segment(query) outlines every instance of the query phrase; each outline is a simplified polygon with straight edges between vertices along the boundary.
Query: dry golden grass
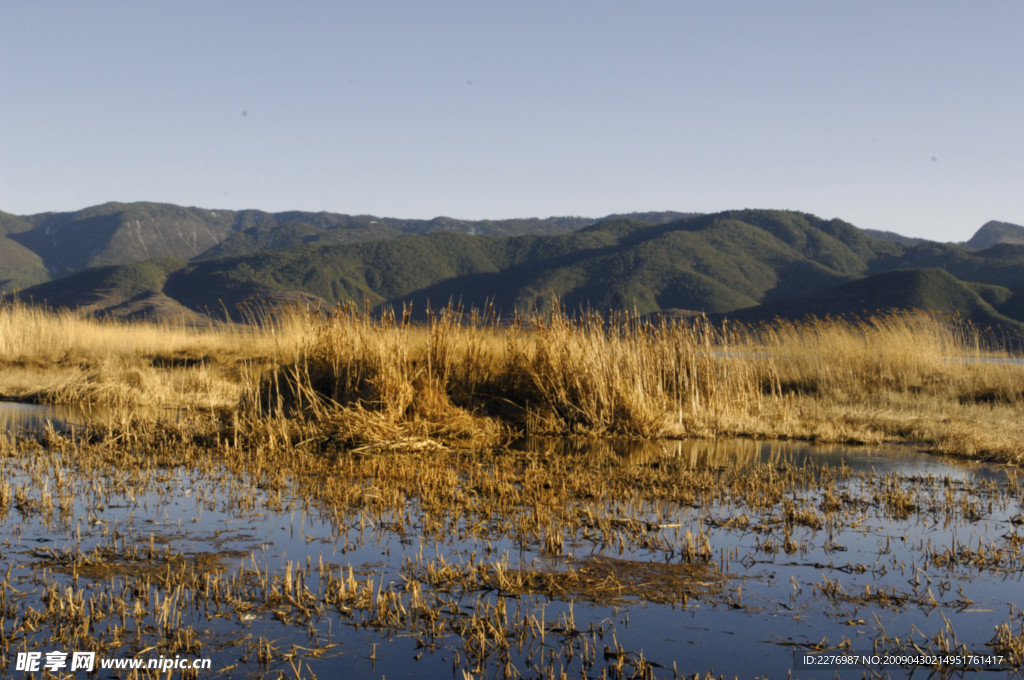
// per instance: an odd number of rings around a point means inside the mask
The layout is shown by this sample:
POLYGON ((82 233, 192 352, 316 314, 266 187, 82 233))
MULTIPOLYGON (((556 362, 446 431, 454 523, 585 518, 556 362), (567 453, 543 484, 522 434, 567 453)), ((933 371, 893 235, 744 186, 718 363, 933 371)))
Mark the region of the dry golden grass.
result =
POLYGON ((292 359, 307 329, 300 314, 269 318, 261 325, 199 328, 167 323, 100 321, 67 311, 53 312, 18 303, 0 305, 0 395, 9 398, 50 403, 70 403, 132 408, 233 408, 238 402, 249 371, 268 363, 292 359))
POLYGON ((592 314, 573 318, 561 311, 500 326, 492 319, 445 308, 424 325, 391 315, 375 318, 350 306, 326 315, 296 308, 262 316, 252 324, 198 329, 177 325, 93 320, 68 312, 53 313, 13 303, 0 308, 0 396, 49 402, 105 404, 135 413, 146 407, 181 408, 216 414, 222 422, 281 438, 343 448, 480 444, 509 433, 636 437, 745 436, 843 442, 915 441, 933 450, 967 456, 1021 460, 1024 365, 988 362, 975 329, 927 314, 892 315, 857 321, 826 319, 797 324, 782 322, 751 328, 700 320, 652 323, 625 315, 609 320, 592 314))
POLYGON ((1024 440, 1024 427, 1021 416, 1024 405, 1024 365, 1005 361, 1005 352, 984 351, 980 335, 975 329, 931 314, 879 316, 861 321, 819 320, 798 324, 779 322, 750 333, 746 351, 772 357, 778 371, 781 392, 789 399, 792 412, 779 431, 765 430, 764 435, 868 443, 907 441, 924 443, 934 450, 949 454, 1017 460, 1021 457, 1020 442, 1024 440))

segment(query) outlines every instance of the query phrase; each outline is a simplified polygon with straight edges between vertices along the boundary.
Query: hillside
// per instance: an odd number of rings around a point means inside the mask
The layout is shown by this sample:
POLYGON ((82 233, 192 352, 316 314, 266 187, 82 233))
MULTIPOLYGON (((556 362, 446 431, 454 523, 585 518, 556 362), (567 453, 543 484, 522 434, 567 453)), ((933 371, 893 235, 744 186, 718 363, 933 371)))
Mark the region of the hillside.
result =
POLYGON ((1 252, 23 288, 21 298, 101 314, 199 319, 200 315, 246 317, 249 301, 268 306, 296 300, 329 306, 351 300, 377 309, 411 304, 417 312, 455 300, 469 308, 493 304, 502 314, 546 308, 557 300, 568 309, 629 310, 640 313, 727 314, 732 318, 802 317, 808 314, 859 314, 874 310, 929 308, 984 324, 1015 327, 1024 320, 1024 245, 1001 243, 980 251, 964 245, 876 237, 845 222, 792 211, 746 210, 703 215, 638 213, 595 221, 576 218, 468 222, 448 219, 409 221, 328 214, 209 211, 156 204, 110 204, 70 215, 21 218, 0 214, 0 237, 13 245, 1 252), (124 264, 95 266, 37 285, 45 266, 76 268, 117 254, 143 259, 124 264), (144 215, 163 228, 139 232, 144 215), (171 255, 144 259, 157 248, 156 238, 171 255), (555 233, 502 236, 530 229, 555 233), (107 245, 88 251, 86 243, 107 245), (43 258, 23 244, 34 245, 43 258))
POLYGON ((875 265, 874 272, 896 269, 931 268, 944 270, 960 280, 994 285, 1017 289, 1024 287, 1024 245, 999 244, 987 249, 976 251, 965 246, 942 244, 931 242, 905 250, 897 257, 885 258, 875 265))
POLYGON ((24 232, 32 228, 31 223, 19 217, 0 212, 0 291, 11 291, 26 288, 49 279, 49 275, 41 257, 11 237, 24 232))
POLYGON ((811 316, 866 316, 900 310, 922 309, 970 321, 982 328, 997 326, 1024 332, 1024 296, 1004 287, 966 283, 939 269, 900 269, 870 276, 842 285, 776 302, 736 311, 728 315, 732 319, 748 322, 770 320, 774 318, 800 319, 811 316))
MULTIPOLYGON (((92 267, 128 264, 154 258, 167 257, 195 260, 251 254, 310 243, 350 243, 392 239, 410 235, 452 231, 470 234, 508 236, 569 233, 597 222, 594 218, 564 217, 472 221, 441 217, 430 220, 418 220, 293 211, 270 213, 254 210, 211 210, 158 203, 109 203, 73 212, 17 216, 0 213, 0 292, 72 274, 92 267)), ((681 212, 645 213, 644 218, 654 222, 665 222, 687 216, 681 212)))
POLYGON ((1001 244, 1007 244, 1024 245, 1024 226, 998 221, 989 221, 979 229, 965 245, 971 248, 980 250, 985 249, 1001 244))
POLYGON ((877 255, 874 246, 887 253, 889 245, 872 241, 850 226, 797 213, 774 211, 743 211, 696 217, 659 226, 632 220, 608 220, 566 237, 512 239, 506 245, 506 264, 495 272, 478 274, 467 280, 449 279, 406 295, 420 304, 460 297, 465 303, 478 306, 491 299, 502 309, 544 307, 557 296, 567 308, 629 309, 644 313, 672 308, 709 312, 726 311, 788 296, 809 286, 824 287, 862 275, 877 255))
POLYGON ((41 258, 30 250, 6 236, 0 236, 0 291, 11 291, 23 289, 48 280, 49 276, 41 258))
POLYGON ((127 204, 110 203, 70 213, 47 213, 23 218, 32 227, 10 237, 38 255, 54 277, 61 277, 90 267, 125 264, 158 257, 192 258, 199 255, 230 235, 233 219, 231 215, 205 210, 160 204, 140 203, 127 204))
POLYGON ((141 275, 139 265, 85 272, 24 292, 36 299, 71 307, 76 296, 92 310, 101 296, 109 309, 146 292, 162 294, 191 310, 231 310, 247 299, 301 295, 330 304, 351 300, 382 306, 412 302, 418 310, 455 299, 470 307, 493 303, 506 312, 544 307, 557 298, 570 308, 633 309, 645 313, 667 309, 724 312, 839 284, 865 275, 880 257, 896 258, 904 254, 899 244, 878 240, 845 223, 792 212, 747 210, 685 218, 662 224, 628 218, 609 219, 565 235, 500 237, 448 232, 348 244, 307 243, 259 253, 174 264, 173 269, 161 264, 166 276, 141 275))
POLYGON ((864 232, 869 235, 878 239, 892 241, 909 246, 927 243, 927 239, 915 237, 911 237, 889 231, 869 229, 865 229, 864 232))

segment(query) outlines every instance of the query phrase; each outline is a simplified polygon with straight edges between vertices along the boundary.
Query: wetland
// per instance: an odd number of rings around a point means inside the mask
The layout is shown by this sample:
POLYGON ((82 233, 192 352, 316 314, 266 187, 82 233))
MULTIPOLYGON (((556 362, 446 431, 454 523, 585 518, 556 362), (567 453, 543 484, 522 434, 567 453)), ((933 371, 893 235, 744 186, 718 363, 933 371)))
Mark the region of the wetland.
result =
MULTIPOLYGON (((981 670, 1014 675, 1024 659, 1024 615, 1018 607, 1024 563, 1022 484, 1017 465, 1018 367, 981 361, 953 362, 892 344, 902 331, 926 340, 929 321, 915 319, 849 328, 851 349, 884 331, 898 356, 854 348, 862 372, 851 377, 834 353, 809 369, 811 352, 751 351, 751 338, 682 328, 576 326, 558 318, 525 330, 439 321, 425 328, 355 315, 282 320, 259 331, 161 329, 159 342, 143 327, 116 327, 135 361, 83 344, 105 324, 6 308, 0 338, 26 332, 24 323, 82 323, 67 347, 36 347, 32 362, 6 345, 6 393, 45 402, 91 404, 94 410, 0 403, 5 432, 0 438, 0 629, 3 675, 30 677, 13 668, 17 652, 84 649, 105 656, 184 656, 212 658, 212 671, 180 671, 175 677, 333 677, 538 678, 959 677, 981 670), (807 666, 806 658, 841 654, 932 658, 974 655, 976 663, 807 666)), ((52 325, 38 333, 55 342, 52 325)), ((980 353, 980 344, 953 347, 980 353)))

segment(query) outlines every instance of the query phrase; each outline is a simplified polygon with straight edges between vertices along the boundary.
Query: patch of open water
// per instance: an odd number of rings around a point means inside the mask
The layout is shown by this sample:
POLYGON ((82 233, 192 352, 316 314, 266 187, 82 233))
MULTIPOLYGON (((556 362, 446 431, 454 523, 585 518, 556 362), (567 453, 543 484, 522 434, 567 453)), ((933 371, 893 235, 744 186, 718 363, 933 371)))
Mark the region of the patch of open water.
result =
MULTIPOLYGON (((570 677, 669 677, 708 673, 731 677, 963 677, 963 666, 936 670, 908 664, 804 667, 805 656, 967 651, 986 657, 1001 652, 991 645, 1001 625, 1020 635, 1021 578, 1024 571, 1021 495, 1015 468, 939 458, 902 447, 875 449, 754 442, 570 442, 528 439, 518 446, 547 455, 578 455, 589 447, 611 448, 623 466, 654 467, 673 461, 693 470, 741 468, 752 476, 771 476, 783 469, 844 470, 834 486, 793 488, 790 501, 755 510, 748 501, 725 499, 705 508, 678 502, 645 533, 650 541, 613 543, 596 531, 568 534, 561 555, 507 533, 421 531, 425 519, 415 500, 394 515, 333 514, 297 496, 262 488, 256 479, 175 468, 152 470, 144 488, 115 473, 102 483, 75 472, 73 460, 48 465, 29 455, 0 460, 9 503, 0 513, 0 573, 8 573, 2 634, 10 643, 5 673, 13 676, 14 649, 71 650, 53 642, 54 628, 16 628, 52 605, 53 586, 101 598, 109 590, 161 591, 156 576, 123 557, 139 546, 162 571, 189 564, 212 573, 237 574, 238 588, 265 604, 194 599, 179 611, 178 628, 192 627, 201 639, 195 655, 213 658, 214 677, 428 677, 546 677, 564 672, 570 677), (436 600, 445 629, 427 635, 424 617, 396 617, 394 626, 352 603, 301 616, 302 604, 268 596, 252 575, 267 574, 267 582, 306 564, 305 587, 323 598, 350 569, 357 580, 381 592, 396 591, 398 607, 413 610, 407 584, 423 575, 424 564, 473 565, 482 561, 548 573, 610 569, 627 588, 614 602, 552 587, 545 592, 505 592, 496 587, 448 588, 436 600), (664 569, 679 567, 687 532, 706 535, 712 555, 694 579, 711 585, 680 597, 643 595, 664 569), (456 632, 466 613, 500 605, 509 628, 503 645, 472 627, 456 632), (116 567, 91 573, 88 563, 105 550, 116 567), (829 520, 828 504, 843 504, 843 521, 829 520), (264 659, 260 651, 264 641, 274 648, 264 659)), ((170 635, 152 611, 134 623, 101 618, 92 623, 95 635, 123 626, 118 654, 137 654, 170 635)), ((612 506, 608 515, 642 522, 646 511, 612 506)), ((974 668, 1021 675, 1019 670, 990 659, 974 668)), ((22 409, 33 426, 47 420, 40 409, 22 409)))

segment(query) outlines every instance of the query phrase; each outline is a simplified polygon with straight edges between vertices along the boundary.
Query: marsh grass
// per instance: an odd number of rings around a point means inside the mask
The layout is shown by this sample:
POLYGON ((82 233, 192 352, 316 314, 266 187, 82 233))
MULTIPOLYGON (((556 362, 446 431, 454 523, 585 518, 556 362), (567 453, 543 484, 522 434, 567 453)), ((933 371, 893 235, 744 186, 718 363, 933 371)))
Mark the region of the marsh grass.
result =
POLYGON ((425 433, 467 438, 505 432, 642 437, 678 436, 719 433, 743 422, 772 413, 779 406, 769 386, 777 383, 771 361, 729 361, 717 356, 730 343, 729 334, 702 320, 694 324, 653 324, 626 316, 608 321, 595 314, 573 319, 560 310, 502 327, 489 317, 466 315, 451 306, 437 313, 425 327, 388 315, 375 320, 350 307, 319 320, 295 361, 265 374, 251 403, 259 405, 265 413, 313 418, 327 422, 342 413, 366 419, 366 412, 425 433))
POLYGON ((121 410, 120 422, 138 422, 148 408, 181 410, 219 423, 224 436, 307 443, 317 448, 483 446, 501 437, 535 434, 641 438, 735 435, 854 443, 915 442, 944 453, 1017 460, 1024 435, 1024 365, 993 362, 1003 352, 983 342, 984 334, 970 325, 923 313, 892 314, 860 320, 820 319, 797 323, 781 321, 754 327, 698 319, 654 322, 628 315, 569 314, 562 308, 501 324, 493 313, 473 313, 451 306, 431 312, 427 323, 412 323, 410 313, 374 315, 350 305, 330 313, 299 308, 253 313, 250 324, 197 328, 184 325, 94 320, 68 312, 49 312, 17 303, 0 306, 0 395, 43 402, 100 404, 121 410))
POLYGON ((295 312, 286 316, 266 316, 261 324, 248 326, 232 325, 198 328, 183 324, 98 320, 68 311, 49 311, 14 301, 0 306, 0 392, 5 398, 48 403, 92 404, 133 409, 145 406, 156 408, 235 408, 250 369, 269 360, 286 361, 302 342, 304 316, 295 312))
POLYGON ((802 323, 778 322, 756 329, 744 340, 748 352, 761 352, 773 358, 780 378, 779 388, 793 410, 779 435, 800 438, 861 443, 904 441, 924 444, 939 452, 965 456, 1019 460, 1018 443, 1024 435, 1020 417, 1024 404, 1024 365, 1011 362, 1003 349, 985 341, 983 332, 975 327, 929 313, 887 315, 860 320, 820 319, 802 323))
POLYGON ((860 320, 821 319, 799 324, 783 322, 754 327, 710 323, 706 319, 655 323, 623 314, 609 319, 593 314, 571 317, 561 309, 503 326, 486 317, 464 315, 451 307, 438 312, 425 327, 389 315, 377 320, 350 308, 317 320, 296 362, 283 364, 264 375, 259 402, 272 413, 309 418, 334 426, 346 422, 345 443, 366 446, 389 428, 396 435, 468 440, 498 433, 641 437, 746 436, 876 444, 887 441, 921 442, 939 452, 1015 460, 1024 431, 1019 416, 1024 400, 1024 366, 994 362, 999 353, 985 346, 976 328, 929 314, 897 314, 860 320), (369 430, 359 435, 359 421, 369 430))
POLYGON ((1012 386, 1012 380, 999 380, 1008 373, 1003 366, 981 363, 989 355, 982 351, 981 335, 970 324, 959 324, 935 315, 920 313, 870 317, 866 319, 815 319, 799 323, 778 321, 754 330, 742 339, 751 351, 770 355, 780 369, 783 390, 837 399, 868 398, 885 391, 932 394, 975 389, 986 385, 995 390, 1012 386))
MULTIPOLYGON (((631 604, 744 608, 744 575, 752 561, 781 553, 798 560, 809 542, 828 545, 848 531, 861 531, 867 509, 882 522, 973 524, 1019 508, 1020 484, 852 471, 846 466, 820 468, 788 462, 785 444, 694 440, 625 458, 610 445, 559 451, 536 446, 475 451, 452 446, 347 447, 324 456, 304 438, 270 443, 265 434, 285 424, 315 432, 326 422, 303 414, 291 419, 264 418, 265 431, 217 439, 188 422, 137 422, 120 429, 39 435, 46 441, 0 436, 0 520, 7 516, 14 540, 2 557, 33 565, 33 570, 8 569, 0 595, 6 618, 4 643, 18 649, 42 649, 57 644, 119 654, 125 648, 194 655, 218 652, 217 620, 229 621, 227 645, 241 672, 257 677, 313 677, 292 662, 313 659, 347 640, 334 630, 372 628, 385 641, 414 639, 416 652, 459 654, 453 668, 496 677, 563 677, 566 654, 585 677, 684 677, 674 671, 655 674, 642 654, 619 646, 612 621, 576 620, 572 603, 631 604), (330 526, 305 534, 304 524, 294 529, 313 551, 272 568, 256 554, 206 537, 197 552, 178 552, 198 535, 174 524, 115 523, 105 507, 146 514, 177 502, 188 489, 186 509, 229 509, 235 518, 273 513, 325 518, 330 526), (374 556, 391 534, 412 546, 394 572, 343 561, 350 548, 374 545, 374 556), (40 545, 17 529, 38 519, 76 540, 66 547, 40 545), (723 531, 755 536, 743 551, 722 539, 723 531), (282 635, 308 635, 290 650, 282 635), (430 549, 448 541, 459 547, 449 552, 430 549), (333 548, 318 544, 329 535, 333 548)), ((865 564, 816 565, 806 589, 836 605, 895 610, 910 606, 951 610, 967 605, 962 594, 941 591, 930 576, 956 565, 972 573, 1019 574, 1024 544, 1015 533, 950 545, 902 540, 914 556, 881 548, 865 564), (896 587, 855 589, 849 579, 880 563, 901 575, 896 587)), ((1008 654, 1019 647, 1019 628, 1014 621, 998 628, 992 645, 1008 654)), ((920 643, 923 649, 946 650, 944 638, 920 643)))

